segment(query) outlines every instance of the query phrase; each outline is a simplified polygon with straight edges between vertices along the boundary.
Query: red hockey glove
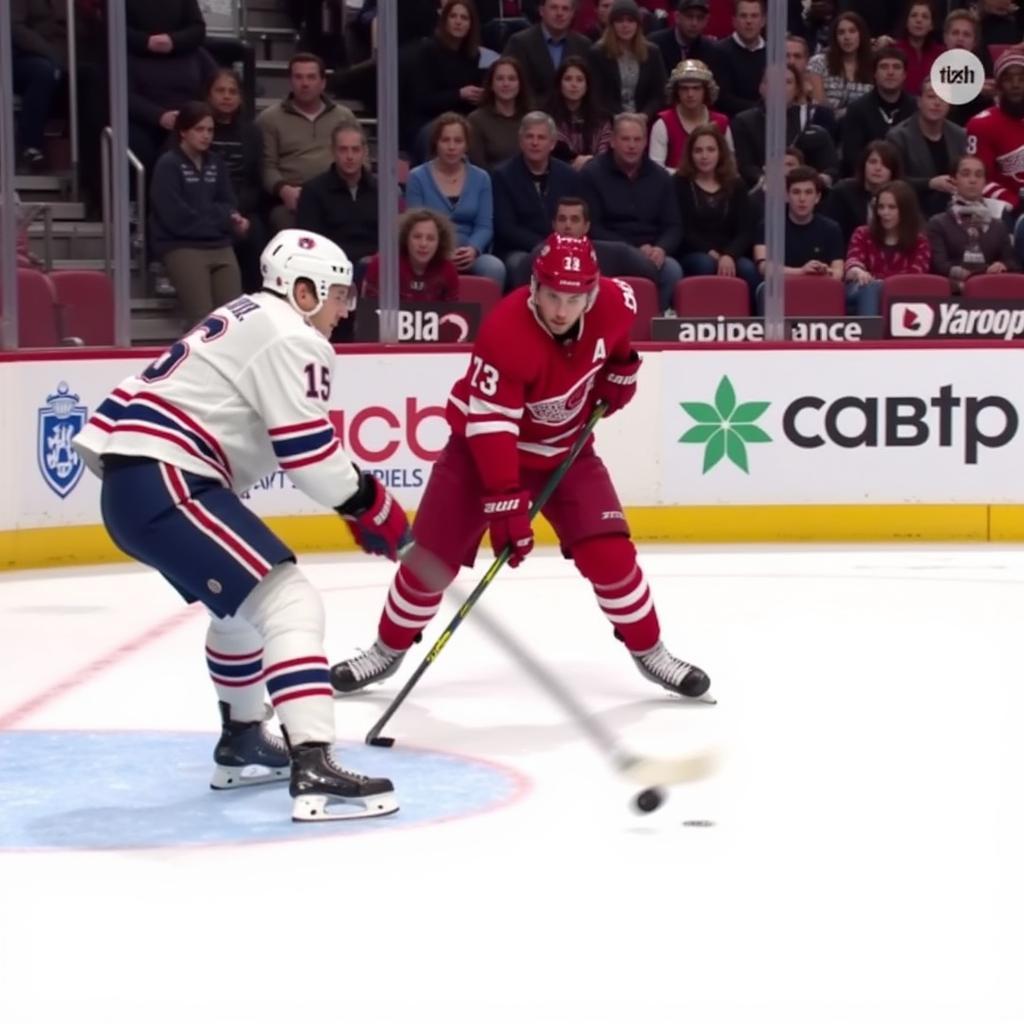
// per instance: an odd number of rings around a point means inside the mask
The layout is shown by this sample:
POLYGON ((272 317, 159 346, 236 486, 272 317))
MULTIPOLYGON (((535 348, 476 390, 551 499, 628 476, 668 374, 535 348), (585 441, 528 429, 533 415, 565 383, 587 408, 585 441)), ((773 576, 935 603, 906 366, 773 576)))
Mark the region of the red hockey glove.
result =
POLYGON ((603 400, 608 405, 604 416, 609 416, 623 408, 635 395, 639 371, 642 361, 634 349, 626 361, 606 363, 602 373, 598 377, 594 390, 595 400, 603 400))
POLYGON ((533 531, 529 519, 530 498, 528 492, 522 491, 483 496, 483 512, 488 522, 493 551, 497 557, 507 546, 512 550, 507 565, 517 567, 530 552, 534 545, 533 531))
POLYGON ((372 474, 363 471, 359 490, 343 505, 336 509, 348 525, 357 544, 367 553, 384 556, 396 561, 401 551, 412 539, 406 515, 400 504, 372 474))

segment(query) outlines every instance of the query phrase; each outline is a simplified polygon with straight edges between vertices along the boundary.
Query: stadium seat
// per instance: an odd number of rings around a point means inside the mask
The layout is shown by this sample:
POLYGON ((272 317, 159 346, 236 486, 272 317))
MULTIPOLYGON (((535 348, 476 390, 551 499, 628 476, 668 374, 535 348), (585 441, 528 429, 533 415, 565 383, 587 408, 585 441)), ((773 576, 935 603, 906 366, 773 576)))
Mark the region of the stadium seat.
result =
POLYGON ((485 316, 501 300, 501 290, 496 282, 483 276, 467 275, 459 275, 459 301, 469 303, 477 303, 481 310, 481 317, 485 316))
POLYGON ((1004 273, 1000 274, 977 274, 968 278, 964 284, 963 294, 965 298, 991 299, 1015 301, 1019 302, 1024 301, 1024 274, 1018 273, 1004 273))
POLYGON ((1008 49, 1010 49, 1012 44, 989 44, 987 48, 989 56, 993 66, 998 60, 1001 55, 1008 49))
MULTIPOLYGON (((29 268, 17 268, 18 307, 18 345, 22 348, 52 347, 60 344, 60 334, 54 288, 48 276, 40 271, 29 268)), ((2 309, 2 295, 0 295, 0 309, 2 309)))
POLYGON ((792 275, 785 278, 784 291, 785 315, 789 317, 843 317, 845 313, 845 289, 841 281, 831 277, 803 275, 792 275))
POLYGON ((632 287, 637 300, 637 315, 631 334, 632 341, 645 341, 651 339, 651 319, 660 316, 662 312, 659 307, 657 290, 653 282, 646 278, 628 277, 622 277, 621 279, 632 287))
POLYGON ((115 325, 113 283, 110 277, 100 271, 80 270, 54 271, 50 276, 55 292, 62 319, 62 333, 80 338, 85 346, 102 346, 113 345, 115 340, 115 325))
POLYGON ((750 296, 747 283, 737 276, 732 278, 706 275, 685 278, 678 283, 674 292, 673 305, 678 316, 711 317, 722 315, 728 317, 746 317, 750 315, 750 296))
POLYGON ((951 297, 951 288, 949 280, 943 276, 931 274, 898 274, 882 280, 882 314, 884 321, 888 325, 889 305, 893 298, 904 299, 931 298, 941 299, 951 297))

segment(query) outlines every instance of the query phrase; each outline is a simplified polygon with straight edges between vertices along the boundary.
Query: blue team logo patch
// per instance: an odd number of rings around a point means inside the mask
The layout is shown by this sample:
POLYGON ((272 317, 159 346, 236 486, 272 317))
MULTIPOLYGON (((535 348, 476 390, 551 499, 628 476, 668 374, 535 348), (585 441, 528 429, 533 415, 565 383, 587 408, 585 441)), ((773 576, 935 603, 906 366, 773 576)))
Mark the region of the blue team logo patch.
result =
POLYGON ((88 414, 87 406, 79 405, 79 396, 70 392, 69 386, 63 380, 58 386, 56 393, 47 396, 47 405, 38 409, 37 454, 39 468, 46 483, 61 499, 65 498, 76 486, 84 471, 84 461, 71 445, 72 440, 85 424, 88 414))

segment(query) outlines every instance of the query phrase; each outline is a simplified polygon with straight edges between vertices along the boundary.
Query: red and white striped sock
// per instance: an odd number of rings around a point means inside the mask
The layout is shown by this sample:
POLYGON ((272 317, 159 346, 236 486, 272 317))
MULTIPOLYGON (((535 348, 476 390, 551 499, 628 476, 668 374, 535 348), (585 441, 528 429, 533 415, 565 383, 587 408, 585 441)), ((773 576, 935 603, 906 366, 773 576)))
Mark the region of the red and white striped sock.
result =
POLYGON ((594 584, 594 590, 601 609, 629 650, 637 653, 646 651, 656 645, 660 636, 660 627, 652 596, 640 567, 635 565, 629 575, 617 583, 607 584, 594 584))
POLYGON ((379 623, 379 638, 387 647, 400 652, 407 650, 432 619, 441 606, 442 592, 430 591, 409 568, 403 564, 392 582, 379 623))

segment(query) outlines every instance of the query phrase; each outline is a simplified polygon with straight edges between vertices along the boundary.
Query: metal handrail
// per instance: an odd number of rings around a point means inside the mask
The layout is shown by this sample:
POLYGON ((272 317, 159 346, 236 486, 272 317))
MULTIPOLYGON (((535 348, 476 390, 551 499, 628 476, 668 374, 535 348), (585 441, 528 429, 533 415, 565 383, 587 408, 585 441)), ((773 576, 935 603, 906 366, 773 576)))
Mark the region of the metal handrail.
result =
MULTIPOLYGON (((136 203, 137 209, 136 244, 140 286, 144 294, 148 293, 148 266, 146 228, 147 216, 145 167, 131 149, 127 147, 126 156, 136 175, 136 203)), ((111 169, 113 138, 113 132, 110 126, 103 128, 103 144, 101 148, 102 168, 102 209, 103 213, 105 270, 110 273, 113 261, 112 246, 112 221, 111 169)))

